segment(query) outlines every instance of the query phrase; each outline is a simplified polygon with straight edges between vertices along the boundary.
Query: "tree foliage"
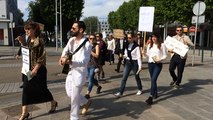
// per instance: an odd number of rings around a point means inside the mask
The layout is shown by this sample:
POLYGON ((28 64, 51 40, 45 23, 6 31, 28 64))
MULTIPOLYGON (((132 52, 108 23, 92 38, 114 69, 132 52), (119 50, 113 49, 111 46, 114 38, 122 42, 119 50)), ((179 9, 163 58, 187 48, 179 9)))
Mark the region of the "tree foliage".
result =
POLYGON ((96 30, 100 29, 99 26, 100 26, 98 20, 99 19, 95 16, 91 16, 91 17, 84 18, 83 21, 85 22, 86 26, 86 31, 85 32, 89 34, 93 34, 98 32, 100 32, 96 30))
MULTIPOLYGON (((43 23, 45 26, 45 31, 54 32, 55 20, 56 16, 55 15, 56 11, 55 4, 55 0, 37 0, 34 2, 31 1, 29 4, 29 19, 31 19, 37 22, 43 23)), ((84 0, 61 0, 62 16, 63 35, 63 38, 67 38, 66 37, 67 30, 68 31, 69 31, 72 25, 75 20, 79 20, 82 15, 82 11, 84 7, 84 0)), ((59 0, 58 1, 58 13, 59 13, 59 8, 60 8, 59 4, 59 0)), ((62 40, 66 42, 68 41, 65 39, 62 40)), ((58 16, 58 20, 59 20, 59 16, 61 15, 57 14, 58 16)), ((59 25, 59 21, 58 22, 58 26, 59 25)))
POLYGON ((108 16, 108 21, 110 25, 111 30, 112 29, 117 28, 127 30, 131 30, 131 31, 136 29, 138 25, 139 14, 139 10, 140 6, 144 5, 145 4, 144 0, 130 0, 129 2, 125 2, 119 7, 117 11, 111 11, 108 16))
POLYGON ((19 8, 17 11, 18 16, 17 14, 18 18, 18 25, 23 25, 24 24, 24 20, 22 19, 24 15, 19 8))
MULTIPOLYGON (((137 30, 138 26, 139 14, 139 8, 143 6, 154 6, 155 8, 155 13, 154 24, 157 25, 165 24, 166 22, 171 23, 176 22, 174 21, 179 22, 186 25, 190 25, 191 23, 192 16, 194 16, 192 11, 194 4, 198 1, 196 0, 130 0, 129 2, 125 2, 119 7, 117 11, 111 11, 108 15, 108 21, 111 27, 111 29, 118 28, 126 30, 137 30)), ((206 21, 213 21, 213 0, 204 0, 204 1, 206 5, 206 12, 205 10, 206 21)))

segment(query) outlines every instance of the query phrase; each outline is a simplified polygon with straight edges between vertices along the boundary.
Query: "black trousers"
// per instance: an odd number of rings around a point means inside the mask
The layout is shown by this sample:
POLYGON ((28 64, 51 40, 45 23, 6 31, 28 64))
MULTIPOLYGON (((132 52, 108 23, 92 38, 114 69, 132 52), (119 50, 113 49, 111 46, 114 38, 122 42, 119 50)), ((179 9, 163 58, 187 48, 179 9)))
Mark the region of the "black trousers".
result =
POLYGON ((176 82, 177 86, 178 85, 181 83, 183 74, 186 61, 186 59, 183 59, 179 56, 181 55, 174 54, 176 55, 173 55, 170 61, 169 70, 171 76, 174 82, 176 82), (175 70, 177 67, 177 74, 175 74, 175 70))
POLYGON ((120 57, 120 55, 118 55, 119 59, 118 57, 117 69, 118 73, 120 71, 120 67, 122 63, 123 57, 120 57))

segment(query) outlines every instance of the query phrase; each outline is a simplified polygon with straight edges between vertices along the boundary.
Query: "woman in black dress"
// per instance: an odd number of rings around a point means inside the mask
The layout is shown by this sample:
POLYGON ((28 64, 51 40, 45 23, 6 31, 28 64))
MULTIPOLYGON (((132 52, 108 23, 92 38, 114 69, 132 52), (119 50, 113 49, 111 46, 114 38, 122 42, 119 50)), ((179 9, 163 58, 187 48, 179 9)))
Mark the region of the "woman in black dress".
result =
POLYGON ((28 109, 28 105, 46 102, 51 102, 51 109, 49 110, 49 114, 55 111, 57 106, 57 102, 54 100, 52 95, 48 89, 47 86, 47 78, 46 59, 46 54, 44 46, 44 42, 42 38, 39 36, 41 35, 40 30, 39 24, 35 22, 31 21, 25 25, 26 32, 30 33, 29 34, 29 38, 28 42, 25 42, 20 36, 18 39, 21 44, 29 49, 29 55, 31 75, 32 79, 28 80, 28 76, 24 75, 23 80, 24 81, 22 99, 22 114, 19 120, 23 120, 29 117, 28 109))

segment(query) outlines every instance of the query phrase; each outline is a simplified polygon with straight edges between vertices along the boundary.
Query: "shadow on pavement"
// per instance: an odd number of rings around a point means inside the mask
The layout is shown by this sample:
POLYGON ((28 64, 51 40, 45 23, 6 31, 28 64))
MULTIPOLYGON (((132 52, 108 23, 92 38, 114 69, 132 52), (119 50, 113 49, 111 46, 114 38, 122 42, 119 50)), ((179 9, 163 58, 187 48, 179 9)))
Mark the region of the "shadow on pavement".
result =
POLYGON ((156 103, 170 98, 179 96, 184 95, 192 94, 196 92, 201 89, 203 89, 202 85, 206 85, 211 84, 211 85, 213 84, 213 80, 211 79, 202 79, 204 80, 196 79, 190 79, 188 83, 181 85, 181 88, 177 89, 172 88, 174 87, 169 86, 161 87, 163 86, 158 87, 159 94, 159 98, 155 100, 156 103))

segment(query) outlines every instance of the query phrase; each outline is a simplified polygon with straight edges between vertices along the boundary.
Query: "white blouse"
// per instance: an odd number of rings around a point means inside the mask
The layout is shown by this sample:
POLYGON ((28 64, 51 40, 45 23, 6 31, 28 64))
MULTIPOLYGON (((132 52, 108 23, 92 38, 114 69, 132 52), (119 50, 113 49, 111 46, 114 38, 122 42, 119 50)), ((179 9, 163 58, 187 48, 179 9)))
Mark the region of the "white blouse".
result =
POLYGON ((107 47, 108 50, 114 50, 115 48, 115 40, 113 38, 112 40, 108 40, 107 43, 108 46, 107 47))
MULTIPOLYGON (((137 60, 137 61, 139 68, 142 68, 142 61, 141 54, 139 46, 138 46, 133 50, 131 52, 132 60, 137 60)), ((125 49, 124 54, 124 58, 127 58, 125 59, 130 60, 130 57, 129 59, 128 55, 127 51, 128 53, 127 49, 125 49)), ((130 43, 128 46, 128 50, 131 50, 133 46, 133 43, 130 43)))
POLYGON ((157 57, 161 62, 165 59, 166 59, 167 55, 167 51, 165 46, 163 42, 161 45, 161 48, 159 49, 156 44, 153 44, 152 48, 150 48, 150 44, 148 44, 146 55, 148 56, 148 63, 155 63, 155 60, 154 62, 153 57, 157 57))

